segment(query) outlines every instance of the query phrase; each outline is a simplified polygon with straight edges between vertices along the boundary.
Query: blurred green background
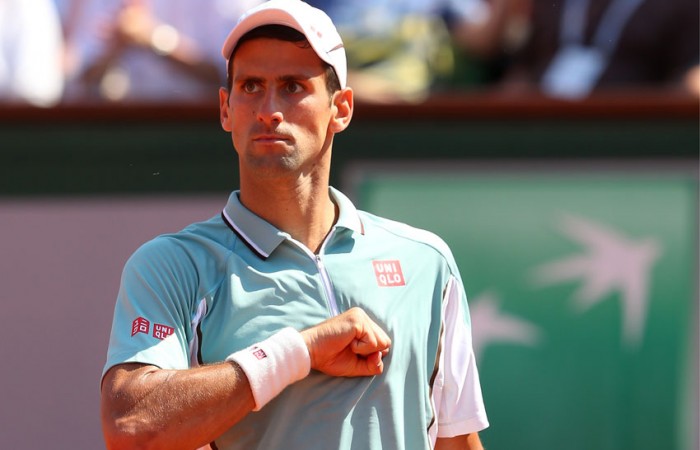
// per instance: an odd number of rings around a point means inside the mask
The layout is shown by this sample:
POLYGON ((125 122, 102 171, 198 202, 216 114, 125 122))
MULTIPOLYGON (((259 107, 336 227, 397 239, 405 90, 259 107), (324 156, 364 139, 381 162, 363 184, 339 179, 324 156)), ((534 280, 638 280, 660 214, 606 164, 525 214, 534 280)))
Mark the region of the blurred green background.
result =
POLYGON ((697 396, 697 381, 692 364, 697 353, 694 330, 697 324, 697 181, 686 171, 662 174, 639 168, 618 173, 600 168, 548 168, 500 171, 477 170, 467 164, 463 167, 424 168, 416 171, 373 171, 369 166, 359 186, 360 207, 434 231, 450 244, 465 282, 470 301, 477 358, 491 427, 481 434, 487 449, 693 449, 692 434, 698 421, 687 401, 697 396))

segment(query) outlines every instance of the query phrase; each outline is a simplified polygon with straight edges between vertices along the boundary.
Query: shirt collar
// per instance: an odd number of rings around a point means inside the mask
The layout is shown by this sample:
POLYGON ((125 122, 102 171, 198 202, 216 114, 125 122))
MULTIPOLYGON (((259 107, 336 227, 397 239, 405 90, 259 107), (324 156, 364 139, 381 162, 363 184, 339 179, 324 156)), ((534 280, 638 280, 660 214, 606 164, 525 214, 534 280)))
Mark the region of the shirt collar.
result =
MULTIPOLYGON (((222 213, 223 220, 240 239, 255 253, 263 259, 267 259, 272 252, 286 239, 290 238, 289 234, 278 229, 246 208, 240 201, 239 197, 240 191, 232 192, 222 213)), ((338 207, 339 215, 334 228, 344 228, 360 234, 364 234, 364 228, 357 210, 354 205, 344 194, 332 187, 329 187, 330 196, 338 207)))

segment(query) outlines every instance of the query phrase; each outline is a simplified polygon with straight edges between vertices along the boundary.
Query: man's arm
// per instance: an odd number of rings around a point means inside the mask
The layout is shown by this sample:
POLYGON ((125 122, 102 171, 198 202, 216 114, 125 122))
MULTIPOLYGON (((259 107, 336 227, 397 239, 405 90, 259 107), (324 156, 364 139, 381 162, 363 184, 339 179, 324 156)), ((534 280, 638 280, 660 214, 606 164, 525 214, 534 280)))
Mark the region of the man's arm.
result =
POLYGON ((438 438, 436 442, 435 450, 484 450, 478 435, 478 433, 470 433, 472 434, 463 435, 450 438, 438 438))
POLYGON ((124 364, 112 367, 103 378, 101 410, 103 431, 108 448, 121 449, 141 447, 146 448, 197 448, 211 441, 228 427, 240 420, 255 407, 255 403, 247 379, 241 368, 232 362, 218 364, 186 370, 162 370, 154 366, 139 364, 124 364))
POLYGON ((438 376, 444 376, 443 384, 434 388, 434 397, 437 413, 437 424, 436 449, 445 450, 457 449, 464 450, 483 450, 477 432, 488 427, 488 420, 485 412, 477 369, 472 348, 469 312, 461 281, 453 276, 446 285, 443 296, 443 321, 444 331, 438 376))
MULTIPOLYGON (((256 407, 250 384, 243 370, 233 361, 185 370, 165 370, 142 364, 124 364, 113 367, 106 373, 102 384, 101 413, 103 429, 108 448, 145 448, 190 449, 200 447, 214 440, 256 407)), ((391 344, 387 335, 360 308, 355 308, 300 333, 308 349, 312 368, 334 376, 371 376, 383 372, 382 356, 386 355, 391 344)))

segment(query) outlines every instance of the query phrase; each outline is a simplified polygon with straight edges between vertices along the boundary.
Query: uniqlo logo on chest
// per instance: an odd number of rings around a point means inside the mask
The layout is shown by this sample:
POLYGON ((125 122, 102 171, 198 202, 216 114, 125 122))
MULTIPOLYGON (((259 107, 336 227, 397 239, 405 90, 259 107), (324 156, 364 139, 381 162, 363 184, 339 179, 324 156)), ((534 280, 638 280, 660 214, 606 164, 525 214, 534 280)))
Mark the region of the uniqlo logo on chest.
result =
POLYGON ((399 260, 386 260, 384 261, 373 261, 374 270, 378 285, 381 287, 388 287, 405 286, 405 280, 399 260))
POLYGON ((160 324, 154 324, 153 333, 153 337, 162 340, 174 333, 174 329, 175 328, 160 324))
POLYGON ((131 335, 132 337, 138 333, 143 333, 148 335, 150 327, 150 322, 146 319, 142 317, 137 317, 132 323, 131 335))

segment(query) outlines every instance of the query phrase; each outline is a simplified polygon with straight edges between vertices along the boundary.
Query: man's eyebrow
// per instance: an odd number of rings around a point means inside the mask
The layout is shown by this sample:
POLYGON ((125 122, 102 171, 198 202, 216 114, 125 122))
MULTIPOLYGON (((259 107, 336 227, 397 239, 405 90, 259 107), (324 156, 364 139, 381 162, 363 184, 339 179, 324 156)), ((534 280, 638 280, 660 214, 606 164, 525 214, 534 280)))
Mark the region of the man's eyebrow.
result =
MULTIPOLYGON (((300 82, 306 81, 312 79, 317 75, 313 74, 295 73, 291 73, 289 74, 281 75, 276 78, 275 82, 279 83, 300 82)), ((264 84, 267 80, 263 77, 255 75, 240 74, 234 77, 233 84, 251 83, 260 84, 264 84)))
POLYGON ((252 75, 246 75, 245 74, 234 77, 233 83, 248 82, 260 83, 263 82, 263 78, 261 77, 256 76, 252 75))
POLYGON ((300 74, 289 74, 280 76, 280 77, 276 80, 284 82, 297 81, 309 80, 309 79, 313 78, 313 76, 308 74, 304 74, 298 73, 300 74))

